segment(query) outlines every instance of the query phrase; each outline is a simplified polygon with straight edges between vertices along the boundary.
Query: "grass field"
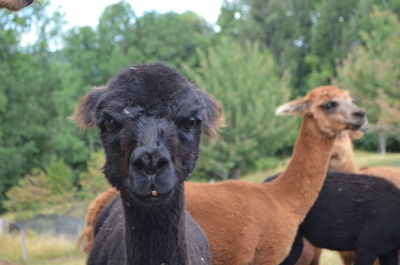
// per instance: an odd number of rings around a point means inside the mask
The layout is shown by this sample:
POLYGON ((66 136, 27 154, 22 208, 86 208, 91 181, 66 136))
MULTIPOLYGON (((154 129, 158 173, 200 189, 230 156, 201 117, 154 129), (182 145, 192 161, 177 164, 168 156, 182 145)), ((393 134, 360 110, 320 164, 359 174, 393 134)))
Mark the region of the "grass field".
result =
POLYGON ((57 238, 50 236, 38 235, 31 233, 26 236, 25 244, 28 261, 25 263, 22 255, 21 239, 19 234, 7 234, 3 233, 0 237, 0 265, 2 261, 17 265, 83 265, 85 262, 85 256, 79 252, 76 246, 76 243, 63 238, 57 238))
MULTIPOLYGON (((26 243, 28 258, 28 262, 24 263, 21 250, 21 241, 18 235, 8 235, 4 234, 0 236, 0 262, 5 261, 17 265, 81 265, 85 264, 85 256, 78 251, 75 243, 62 238, 56 238, 49 236, 40 236, 33 234, 27 234, 26 243)), ((365 165, 374 166, 396 166, 400 167, 400 153, 392 153, 384 155, 380 155, 375 153, 363 152, 356 151, 355 156, 356 164, 360 167, 365 165)), ((289 159, 284 159, 278 167, 271 170, 260 172, 256 172, 243 177, 242 180, 260 182, 266 177, 282 171, 286 165, 289 159)), ((337 252, 324 250, 321 259, 320 265, 338 265, 342 264, 337 252)))

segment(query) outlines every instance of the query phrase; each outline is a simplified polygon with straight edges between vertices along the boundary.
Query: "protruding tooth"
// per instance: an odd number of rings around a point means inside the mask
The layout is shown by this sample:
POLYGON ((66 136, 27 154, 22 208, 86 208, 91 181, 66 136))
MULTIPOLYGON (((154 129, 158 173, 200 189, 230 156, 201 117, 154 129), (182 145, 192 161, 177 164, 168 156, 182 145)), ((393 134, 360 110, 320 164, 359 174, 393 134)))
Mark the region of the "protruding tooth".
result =
POLYGON ((151 193, 151 194, 153 197, 157 197, 157 191, 153 190, 151 193))

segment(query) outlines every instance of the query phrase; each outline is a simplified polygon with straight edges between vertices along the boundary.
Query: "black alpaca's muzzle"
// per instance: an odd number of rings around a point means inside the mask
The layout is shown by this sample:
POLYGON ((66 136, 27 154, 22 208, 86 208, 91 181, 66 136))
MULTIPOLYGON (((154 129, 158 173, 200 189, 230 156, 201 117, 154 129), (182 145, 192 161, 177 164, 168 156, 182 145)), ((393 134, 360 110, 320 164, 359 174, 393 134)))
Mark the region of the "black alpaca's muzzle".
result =
POLYGON ((135 149, 130 156, 129 165, 129 176, 132 193, 138 198, 143 201, 158 201, 170 197, 168 195, 173 189, 178 180, 175 173, 174 166, 169 153, 165 148, 157 146, 152 146, 150 147, 140 147, 135 149))

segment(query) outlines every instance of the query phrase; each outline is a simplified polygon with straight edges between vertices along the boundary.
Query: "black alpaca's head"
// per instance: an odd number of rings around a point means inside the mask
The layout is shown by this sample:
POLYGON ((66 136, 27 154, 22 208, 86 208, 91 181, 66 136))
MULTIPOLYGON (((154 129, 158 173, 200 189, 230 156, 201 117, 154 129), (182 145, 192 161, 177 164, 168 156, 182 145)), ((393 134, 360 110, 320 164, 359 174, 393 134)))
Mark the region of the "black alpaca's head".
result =
POLYGON ((205 92, 197 89, 183 76, 170 66, 162 63, 135 65, 124 70, 111 80, 107 86, 94 89, 82 98, 74 117, 80 127, 84 128, 95 124, 100 130, 100 137, 106 153, 106 163, 104 167, 104 173, 111 184, 129 196, 129 198, 142 205, 158 205, 169 201, 176 185, 183 182, 193 171, 199 154, 199 145, 201 132, 214 136, 222 122, 220 106, 205 92))

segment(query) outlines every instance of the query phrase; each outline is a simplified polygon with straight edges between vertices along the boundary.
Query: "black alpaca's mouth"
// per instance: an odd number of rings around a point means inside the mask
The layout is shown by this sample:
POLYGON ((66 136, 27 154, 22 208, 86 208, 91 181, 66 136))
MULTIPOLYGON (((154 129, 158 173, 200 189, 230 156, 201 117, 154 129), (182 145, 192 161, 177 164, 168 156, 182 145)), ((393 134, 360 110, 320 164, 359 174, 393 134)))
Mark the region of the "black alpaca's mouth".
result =
POLYGON ((173 189, 172 189, 168 191, 158 192, 155 190, 150 191, 147 193, 139 193, 133 192, 133 194, 137 201, 147 204, 160 204, 165 203, 169 201, 173 194, 173 189))

